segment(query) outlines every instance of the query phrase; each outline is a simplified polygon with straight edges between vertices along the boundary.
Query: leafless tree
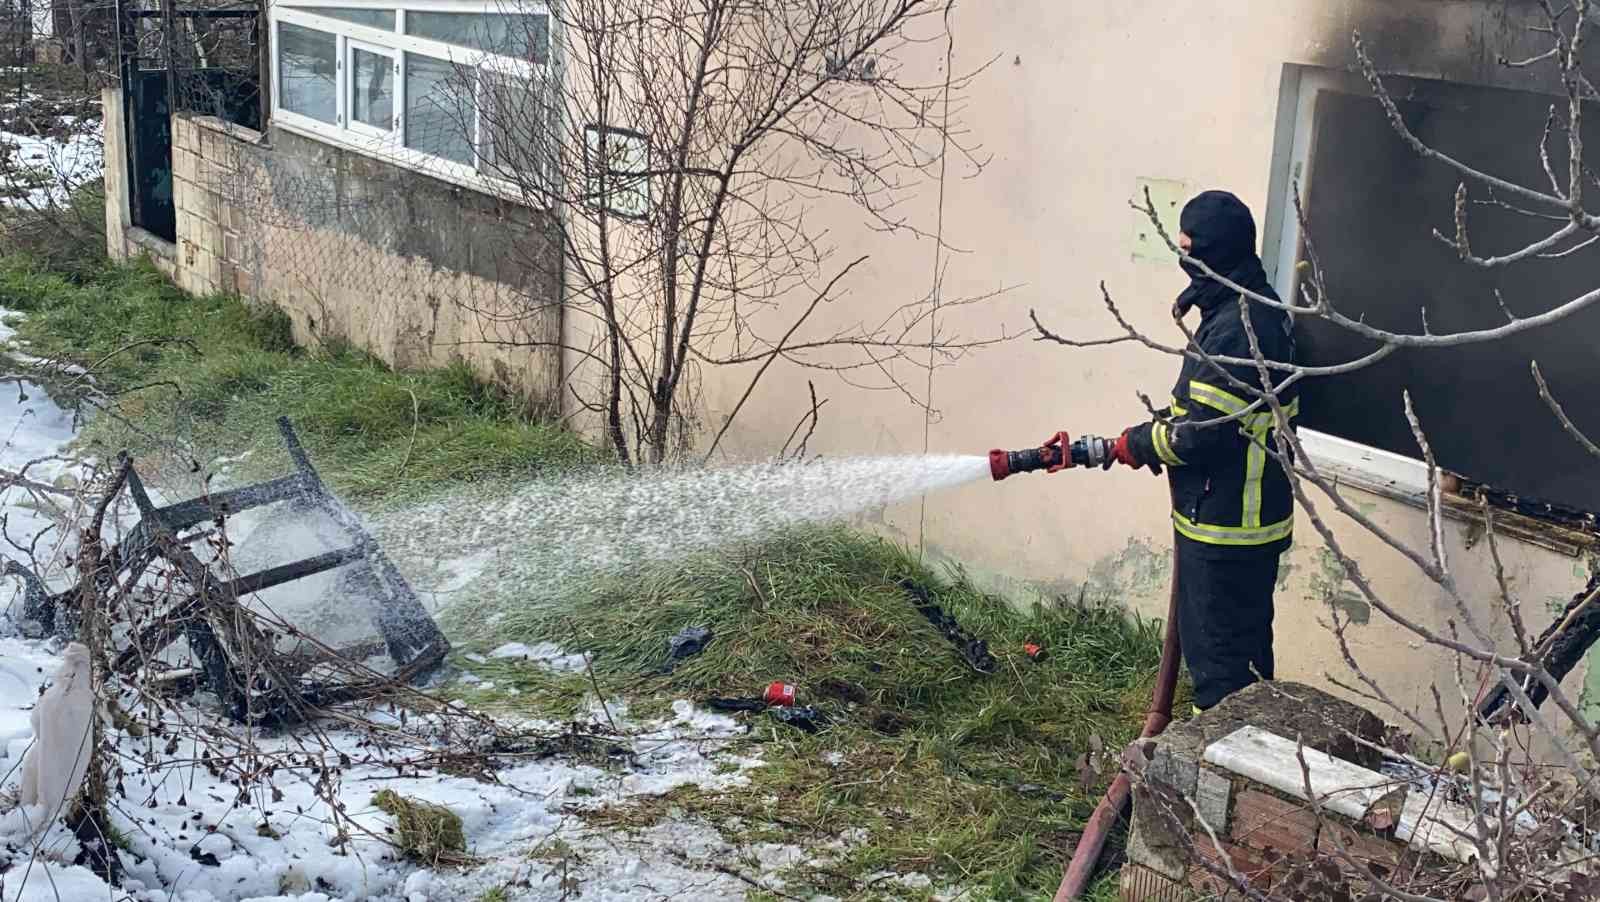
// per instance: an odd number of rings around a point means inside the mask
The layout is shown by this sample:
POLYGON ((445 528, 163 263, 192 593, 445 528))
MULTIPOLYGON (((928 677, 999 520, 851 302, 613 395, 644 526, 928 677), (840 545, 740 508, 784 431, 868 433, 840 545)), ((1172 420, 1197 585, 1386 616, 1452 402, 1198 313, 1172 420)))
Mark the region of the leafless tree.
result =
MULTIPOLYGON (((1451 347, 1499 341, 1529 330, 1552 327, 1600 301, 1600 288, 1567 298, 1520 298, 1516 314, 1502 301, 1503 324, 1451 333, 1432 330, 1424 308, 1413 331, 1383 330, 1343 310, 1313 242, 1314 226, 1296 199, 1304 240, 1297 293, 1281 301, 1248 290, 1181 252, 1167 235, 1174 254, 1240 294, 1240 305, 1261 304, 1286 310, 1299 320, 1315 318, 1376 343, 1371 352, 1315 366, 1271 362, 1262 355, 1248 315, 1243 316, 1253 354, 1245 358, 1213 357, 1203 353, 1185 328, 1185 344, 1163 342, 1134 327, 1102 284, 1102 301, 1121 331, 1104 339, 1081 339, 1061 335, 1034 316, 1038 340, 1074 347, 1126 343, 1200 360, 1251 404, 1248 412, 1271 411, 1278 427, 1269 452, 1285 467, 1298 506, 1361 596, 1394 627, 1453 663, 1454 685, 1432 686, 1432 710, 1416 710, 1370 669, 1347 641, 1348 616, 1330 609, 1328 622, 1353 681, 1329 674, 1328 679, 1369 702, 1456 766, 1450 770, 1427 766, 1392 749, 1394 759, 1415 765, 1437 791, 1459 797, 1473 813, 1474 824, 1459 837, 1472 846, 1475 863, 1451 870, 1413 866, 1376 870, 1336 841, 1317 857, 1336 863, 1344 878, 1320 882, 1311 894, 1304 879, 1285 879, 1274 887, 1250 880, 1222 848, 1199 833, 1195 843, 1208 846, 1205 866, 1248 899, 1350 898, 1365 892, 1406 900, 1461 898, 1593 898, 1591 812, 1600 795, 1594 764, 1600 753, 1600 729, 1559 682, 1566 672, 1552 673, 1550 650, 1600 593, 1592 583, 1542 637, 1531 633, 1523 617, 1523 606, 1502 566, 1493 507, 1480 507, 1498 586, 1489 617, 1458 581, 1445 542, 1445 481, 1407 391, 1400 396, 1427 474, 1427 545, 1416 547, 1363 511, 1306 449, 1290 424, 1279 395, 1304 379, 1337 377, 1375 364, 1402 349, 1451 347), (1441 590, 1451 609, 1443 624, 1424 623, 1369 574, 1328 521, 1330 508, 1399 553, 1441 590), (1482 702, 1496 687, 1509 703, 1499 710, 1482 702), (1236 379, 1223 366, 1246 367, 1256 378, 1236 379)), ((1410 130, 1358 31, 1353 37, 1354 59, 1396 134, 1423 160, 1454 172, 1460 182, 1450 204, 1452 234, 1434 233, 1466 265, 1486 272, 1569 256, 1589 248, 1600 235, 1600 217, 1586 205, 1586 191, 1600 184, 1586 162, 1582 130, 1587 105, 1600 97, 1583 64, 1594 26, 1590 0, 1561 5, 1541 0, 1548 49, 1530 59, 1505 62, 1518 69, 1553 68, 1566 95, 1535 142, 1549 184, 1530 185, 1499 177, 1432 147, 1410 130), (1521 247, 1488 252, 1474 237, 1469 211, 1477 204, 1493 206, 1547 224, 1542 237, 1521 247), (1552 140, 1564 136, 1564 165, 1553 164, 1552 140)), ((1530 360, 1531 376, 1550 409, 1573 438, 1600 459, 1600 449, 1570 420, 1530 360)), ((1170 816, 1187 824, 1193 800, 1167 800, 1170 816)), ((1232 416, 1211 420, 1208 428, 1231 428, 1232 416)), ((1148 197, 1140 208, 1162 228, 1148 197)))
POLYGON ((481 155, 518 203, 557 215, 557 238, 543 231, 528 246, 528 260, 562 260, 567 334, 557 342, 577 362, 566 381, 579 413, 598 417, 609 444, 623 463, 662 463, 691 451, 711 457, 764 375, 777 363, 830 372, 852 384, 896 392, 925 408, 926 392, 915 376, 1005 336, 961 337, 946 330, 939 312, 985 298, 944 298, 940 289, 910 291, 891 313, 871 320, 842 311, 850 280, 868 257, 840 253, 821 218, 823 210, 853 209, 870 228, 940 236, 936 226, 924 230, 902 206, 912 194, 960 172, 976 172, 984 161, 958 125, 962 92, 972 76, 951 73, 953 38, 946 27, 951 0, 564 0, 551 6, 549 74, 529 81, 474 72, 474 97, 481 155), (751 373, 746 389, 717 422, 704 423, 697 386, 704 367, 743 367, 751 373), (908 73, 936 69, 940 77, 920 83, 908 73))
MULTIPOLYGON (((46 62, 53 37, 40 36, 26 28, 14 27, 0 34, 0 60, 11 59, 30 65, 1 63, 0 78, 0 248, 64 264, 69 256, 104 247, 104 213, 98 204, 83 202, 98 193, 104 139, 96 128, 101 117, 100 89, 106 82, 106 72, 46 62)), ((44 16, 49 4, 24 4, 11 10, 15 15, 44 16)), ((5 20, 0 12, 0 29, 5 20)))

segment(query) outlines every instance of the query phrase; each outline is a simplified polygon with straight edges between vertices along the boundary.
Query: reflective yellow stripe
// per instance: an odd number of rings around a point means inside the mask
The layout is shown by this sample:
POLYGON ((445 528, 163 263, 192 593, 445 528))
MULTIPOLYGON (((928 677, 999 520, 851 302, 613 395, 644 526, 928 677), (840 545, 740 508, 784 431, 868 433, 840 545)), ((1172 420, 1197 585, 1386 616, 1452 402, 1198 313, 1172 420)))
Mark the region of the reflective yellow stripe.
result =
POLYGON ((1244 546, 1265 544, 1292 536, 1293 516, 1274 524, 1252 528, 1219 526, 1195 523, 1177 511, 1173 511, 1173 520, 1176 530, 1181 534, 1196 541, 1213 545, 1244 546))
POLYGON ((1266 439, 1276 417, 1269 412, 1264 415, 1259 414, 1251 415, 1247 433, 1246 466, 1243 488, 1241 515, 1241 528, 1257 528, 1261 527, 1262 485, 1267 459, 1266 439))
POLYGON ((1249 403, 1230 393, 1210 384, 1191 379, 1189 386, 1190 398, 1231 415, 1243 413, 1249 407, 1249 403))
POLYGON ((1187 409, 1183 404, 1180 399, 1174 397, 1170 406, 1171 413, 1175 416, 1182 416, 1188 413, 1187 409))
MULTIPOLYGON (((1241 430, 1248 441, 1246 452, 1246 467, 1241 506, 1241 528, 1257 528, 1261 527, 1262 487, 1269 450, 1267 443, 1269 434, 1276 425, 1276 414, 1269 409, 1245 416, 1241 430)), ((1292 420, 1298 414, 1299 402, 1298 397, 1284 408, 1285 417, 1292 420)))
POLYGON ((1162 462, 1170 466, 1183 466, 1184 462, 1179 458, 1171 447, 1168 423, 1156 422, 1152 430, 1152 438, 1155 449, 1162 462))

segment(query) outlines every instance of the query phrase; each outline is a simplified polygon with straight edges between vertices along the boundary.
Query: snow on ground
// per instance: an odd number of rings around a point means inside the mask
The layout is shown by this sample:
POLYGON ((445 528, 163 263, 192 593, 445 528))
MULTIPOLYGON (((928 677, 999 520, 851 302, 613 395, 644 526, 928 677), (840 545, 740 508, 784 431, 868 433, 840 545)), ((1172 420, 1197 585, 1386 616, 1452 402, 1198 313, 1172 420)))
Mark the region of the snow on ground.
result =
POLYGON ((0 148, 9 152, 11 167, 5 171, 19 173, 6 178, 15 184, 19 196, 0 198, 0 204, 36 208, 65 203, 71 188, 99 178, 103 169, 103 138, 101 122, 77 123, 73 133, 65 137, 24 135, 0 130, 0 148))
MULTIPOLYGON (((117 733, 124 794, 114 803, 113 822, 127 839, 123 896, 71 861, 78 845, 59 823, 38 837, 39 812, 12 810, 0 820, 0 900, 117 899, 207 902, 214 900, 363 900, 423 902, 472 898, 501 887, 509 900, 743 899, 750 885, 717 869, 745 859, 741 872, 779 887, 781 878, 771 872, 801 860, 801 849, 779 846, 735 849, 711 825, 671 818, 638 833, 601 832, 584 824, 582 812, 690 785, 720 790, 746 783, 743 771, 760 763, 729 748, 747 729, 734 721, 679 700, 669 718, 636 723, 620 703, 607 706, 635 759, 616 769, 555 757, 515 764, 500 771, 494 783, 396 764, 415 751, 374 741, 372 732, 326 726, 324 743, 311 743, 305 730, 255 740, 263 763, 294 754, 298 766, 284 767, 241 797, 238 786, 208 771, 203 756, 223 754, 218 742, 205 747, 188 736, 164 747, 154 734, 142 739, 117 733), (400 859, 383 839, 392 819, 369 803, 379 788, 445 805, 461 817, 470 852, 485 863, 469 869, 423 869, 400 859), (329 802, 344 806, 352 839, 341 849, 335 845, 329 802), (561 848, 566 867, 552 866, 547 850, 561 848), (321 767, 331 776, 318 788, 321 767), (352 763, 335 768, 341 755, 352 763)), ((30 739, 27 710, 59 662, 52 644, 0 637, 0 770, 8 787, 30 739)), ((163 717, 167 729, 208 712, 179 706, 163 717)), ((526 724, 556 733, 555 724, 526 724)))
POLYGON ((23 87, 21 94, 9 92, 0 106, 0 205, 37 209, 66 202, 72 189, 99 178, 103 170, 103 126, 98 114, 98 101, 48 97, 23 87))
POLYGON ((503 644, 489 653, 489 658, 502 659, 517 659, 529 661, 556 672, 581 672, 586 670, 588 665, 585 657, 580 654, 568 654, 558 646, 548 642, 538 643, 531 646, 517 641, 503 644))

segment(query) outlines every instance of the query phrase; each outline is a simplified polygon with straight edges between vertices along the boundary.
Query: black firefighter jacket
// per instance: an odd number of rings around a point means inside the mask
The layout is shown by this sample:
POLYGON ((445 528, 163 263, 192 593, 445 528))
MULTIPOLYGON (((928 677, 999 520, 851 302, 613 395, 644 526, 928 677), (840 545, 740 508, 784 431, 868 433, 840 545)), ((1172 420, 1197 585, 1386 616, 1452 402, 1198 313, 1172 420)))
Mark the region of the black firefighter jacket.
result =
MULTIPOLYGON (((1219 365, 1187 356, 1173 390, 1171 404, 1156 421, 1129 430, 1129 444, 1139 462, 1158 461, 1168 469, 1175 530, 1184 537, 1213 546, 1261 546, 1287 542, 1293 527, 1293 500, 1289 482, 1276 457, 1275 414, 1252 390, 1261 386, 1260 372, 1254 365, 1219 365), (1230 418, 1234 420, 1207 426, 1202 423, 1230 418)), ((1198 273, 1193 286, 1179 299, 1180 306, 1199 306, 1203 313, 1194 341, 1207 355, 1249 359, 1252 351, 1242 318, 1239 294, 1198 273)), ((1292 364, 1296 353, 1291 319, 1287 312, 1248 300, 1252 326, 1265 359, 1292 364)), ((1249 253, 1217 261, 1231 264, 1225 269, 1205 261, 1237 283, 1267 297, 1276 298, 1250 245, 1249 253)), ((1278 392, 1279 402, 1291 418, 1298 413, 1299 399, 1295 385, 1278 392)), ((1273 382, 1280 385, 1288 373, 1273 372, 1273 382)), ((1205 259, 1201 241, 1197 240, 1194 256, 1205 259)), ((1253 245, 1253 223, 1247 240, 1253 245)))

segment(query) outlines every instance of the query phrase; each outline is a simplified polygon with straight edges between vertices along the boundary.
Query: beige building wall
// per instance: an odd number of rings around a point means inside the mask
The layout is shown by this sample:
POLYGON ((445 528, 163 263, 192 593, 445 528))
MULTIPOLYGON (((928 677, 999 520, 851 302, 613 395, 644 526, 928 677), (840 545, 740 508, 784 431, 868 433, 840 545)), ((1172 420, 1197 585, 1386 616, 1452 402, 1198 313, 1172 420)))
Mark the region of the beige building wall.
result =
MULTIPOLYGON (((954 20, 956 72, 987 66, 964 100, 963 126, 991 158, 981 174, 951 158, 942 213, 945 241, 957 251, 938 256, 932 240, 883 235, 867 228, 853 208, 818 209, 839 248, 872 255, 831 315, 834 322, 871 320, 932 289, 937 259, 946 267, 942 296, 950 300, 1009 288, 997 301, 944 314, 943 324, 968 337, 1027 333, 1030 308, 1056 332, 1080 338, 1117 335, 1097 287, 1102 280, 1132 322, 1160 340, 1183 343, 1167 312, 1186 279, 1169 255, 1149 255, 1148 226, 1128 204, 1146 186, 1176 197, 1215 187, 1233 190, 1265 221, 1286 64, 1338 68, 1354 63, 1349 34, 1359 26, 1381 64, 1413 75, 1526 86, 1525 75, 1501 71, 1494 57, 1528 38, 1506 4, 1481 2, 1332 2, 1325 0, 1088 3, 1018 0, 957 5, 954 20)), ((856 454, 970 453, 1034 445, 1059 429, 1113 435, 1146 417, 1136 391, 1162 399, 1175 379, 1177 360, 1133 345, 1076 350, 1023 339, 972 356, 932 377, 933 419, 894 392, 860 391, 824 374, 776 367, 765 379, 732 435, 735 454, 764 455, 779 447, 808 406, 807 377, 829 401, 809 450, 831 457, 856 454)), ((1120 469, 1017 477, 1003 484, 973 485, 866 518, 885 534, 955 562, 1021 601, 1043 597, 1120 604, 1148 617, 1164 616, 1172 540, 1164 479, 1120 469)), ((1335 608, 1350 618, 1348 649, 1403 704, 1428 707, 1434 685, 1448 701, 1460 698, 1450 660, 1396 629, 1347 583, 1302 513, 1278 598, 1277 646, 1280 676, 1315 683, 1354 680, 1328 624, 1335 608)), ((1347 548, 1397 610, 1437 630, 1457 616, 1445 596, 1397 553, 1337 516, 1328 516, 1347 548)), ((1537 629, 1587 578, 1586 561, 1525 543, 1506 542, 1503 548, 1509 582, 1537 629)), ((1509 627, 1494 616, 1495 580, 1478 528, 1454 519, 1443 530, 1461 587, 1476 609, 1512 649, 1509 627)), ((1419 508, 1352 489, 1357 507, 1416 548, 1426 549, 1427 523, 1419 508)), ((705 398, 712 422, 743 392, 752 368, 704 371, 705 398)), ((929 184, 903 212, 926 229, 936 222, 938 186, 929 184)), ((1577 694, 1586 675, 1579 671, 1567 683, 1577 694)))

